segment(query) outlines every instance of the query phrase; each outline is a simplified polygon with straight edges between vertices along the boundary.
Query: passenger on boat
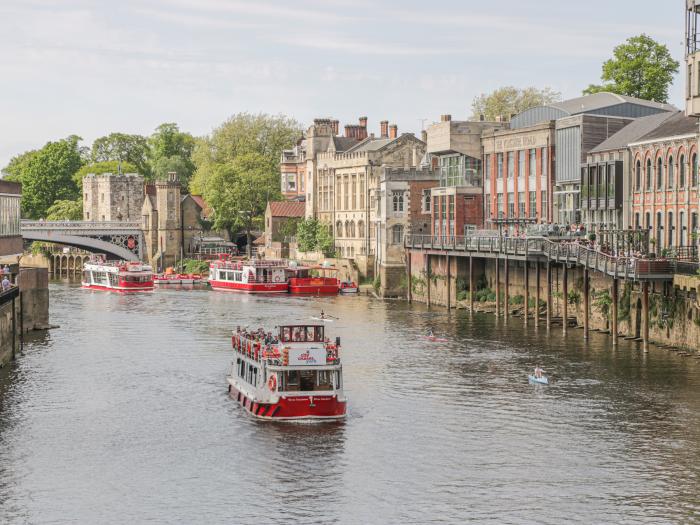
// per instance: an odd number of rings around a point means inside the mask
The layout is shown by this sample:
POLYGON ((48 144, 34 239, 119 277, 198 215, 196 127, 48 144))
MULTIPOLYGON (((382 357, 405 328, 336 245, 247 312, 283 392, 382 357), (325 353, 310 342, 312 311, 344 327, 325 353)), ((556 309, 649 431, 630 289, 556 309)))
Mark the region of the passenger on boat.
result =
POLYGON ((429 328, 426 335, 428 337, 434 337, 434 332, 432 328, 429 328))
POLYGON ((535 377, 540 378, 544 377, 543 376, 543 369, 538 366, 536 366, 534 370, 534 373, 535 377))
POLYGON ((320 317, 320 319, 325 319, 326 317, 326 316, 323 310, 321 310, 320 317))

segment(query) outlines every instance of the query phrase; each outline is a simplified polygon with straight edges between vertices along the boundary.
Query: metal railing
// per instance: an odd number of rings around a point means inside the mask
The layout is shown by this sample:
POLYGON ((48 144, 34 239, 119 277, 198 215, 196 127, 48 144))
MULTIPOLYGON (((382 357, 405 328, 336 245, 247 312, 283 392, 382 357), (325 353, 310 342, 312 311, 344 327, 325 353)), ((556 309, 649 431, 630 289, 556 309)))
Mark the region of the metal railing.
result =
POLYGON ((4 291, 0 291, 0 306, 6 304, 19 296, 19 287, 15 285, 4 291))
POLYGON ((112 230, 135 229, 140 229, 142 224, 138 221, 47 221, 21 220, 21 228, 24 230, 84 230, 88 231, 93 230, 112 230))

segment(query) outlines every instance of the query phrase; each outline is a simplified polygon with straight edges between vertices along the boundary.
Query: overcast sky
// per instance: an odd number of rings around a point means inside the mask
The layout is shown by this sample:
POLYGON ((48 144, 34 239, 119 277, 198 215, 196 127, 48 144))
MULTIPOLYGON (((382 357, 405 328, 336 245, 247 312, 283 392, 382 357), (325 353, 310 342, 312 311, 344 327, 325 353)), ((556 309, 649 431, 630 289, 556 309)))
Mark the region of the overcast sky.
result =
MULTIPOLYGON (((365 114, 373 131, 378 132, 378 122, 384 118, 397 123, 400 131, 420 131, 422 118, 432 123, 443 113, 466 119, 474 96, 503 85, 553 87, 567 98, 577 96, 586 85, 599 81, 602 62, 610 56, 613 46, 643 31, 667 45, 676 59, 683 59, 683 0, 494 1, 474 0, 92 0, 0 0, 0 167, 14 155, 75 133, 89 145, 94 138, 116 131, 149 135, 159 123, 174 121, 195 135, 205 134, 237 111, 286 113, 307 125, 313 117, 334 116, 343 124, 365 114)), ((677 77, 670 101, 681 107, 683 82, 677 77)))

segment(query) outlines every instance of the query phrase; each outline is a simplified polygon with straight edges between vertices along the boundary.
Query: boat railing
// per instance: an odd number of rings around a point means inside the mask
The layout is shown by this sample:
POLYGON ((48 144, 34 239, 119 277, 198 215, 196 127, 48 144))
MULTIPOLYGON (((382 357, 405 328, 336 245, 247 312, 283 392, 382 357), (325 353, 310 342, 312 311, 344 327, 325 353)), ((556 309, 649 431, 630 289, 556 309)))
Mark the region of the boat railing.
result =
MULTIPOLYGON (((289 366, 289 353, 290 347, 276 339, 269 343, 264 340, 258 339, 251 339, 243 335, 237 333, 232 336, 232 346, 235 352, 248 357, 248 358, 260 363, 264 361, 272 365, 283 366, 289 366)), ((326 365, 336 365, 340 364, 339 347, 335 344, 328 341, 323 341, 326 352, 326 365)))

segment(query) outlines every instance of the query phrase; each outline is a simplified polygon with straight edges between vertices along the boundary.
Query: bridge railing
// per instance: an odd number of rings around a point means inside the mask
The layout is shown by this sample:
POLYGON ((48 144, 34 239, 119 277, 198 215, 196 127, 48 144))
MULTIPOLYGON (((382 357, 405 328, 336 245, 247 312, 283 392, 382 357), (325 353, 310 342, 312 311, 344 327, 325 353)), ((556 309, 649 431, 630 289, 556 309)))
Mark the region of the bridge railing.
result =
POLYGON ((46 230, 110 230, 133 229, 140 229, 142 224, 138 221, 51 221, 21 220, 21 229, 46 230))

